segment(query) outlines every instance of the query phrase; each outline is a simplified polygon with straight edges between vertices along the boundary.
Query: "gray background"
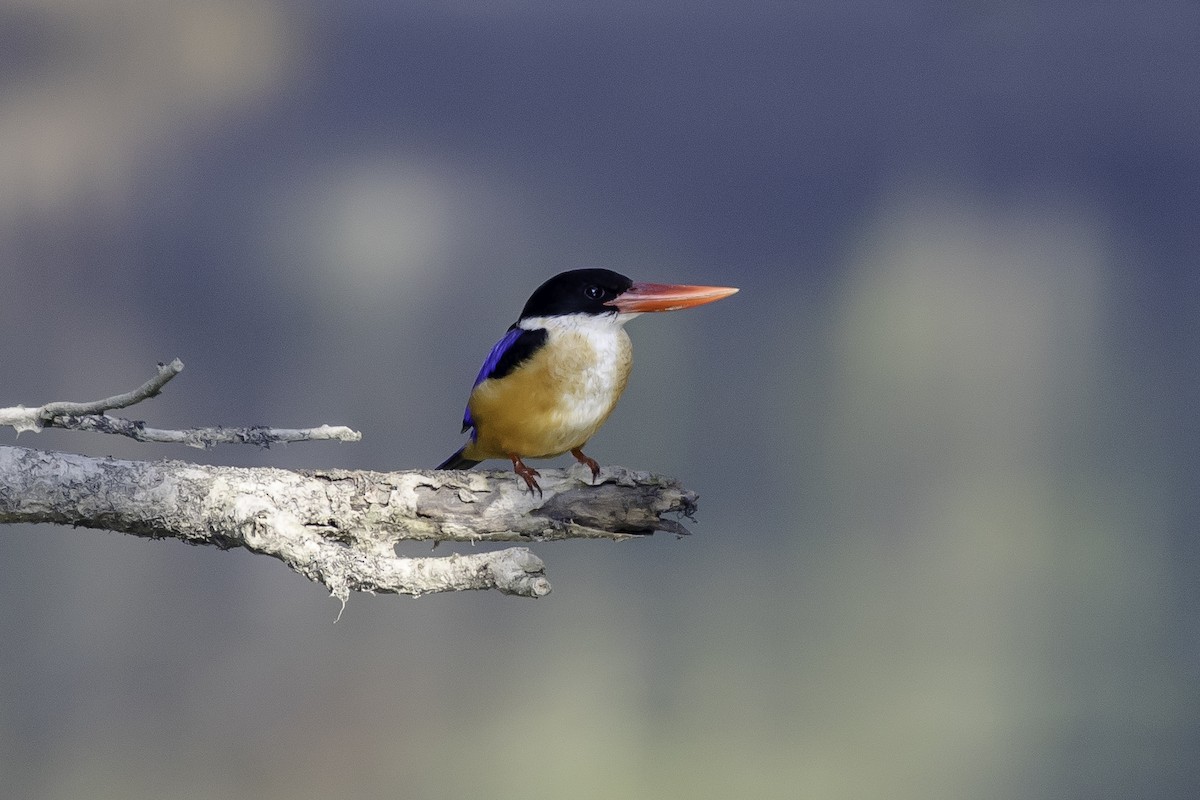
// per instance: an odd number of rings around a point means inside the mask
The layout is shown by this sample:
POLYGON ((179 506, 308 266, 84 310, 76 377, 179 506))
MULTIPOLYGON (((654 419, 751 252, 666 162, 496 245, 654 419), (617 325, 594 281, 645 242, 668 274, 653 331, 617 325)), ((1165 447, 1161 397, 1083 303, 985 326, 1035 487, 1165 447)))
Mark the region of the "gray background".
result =
POLYGON ((131 388, 176 355, 187 371, 135 415, 157 425, 346 423, 365 433, 361 444, 193 451, 73 433, 0 434, 2 444, 213 463, 387 469, 434 465, 458 446, 462 405, 478 365, 536 285, 561 269, 602 265, 644 280, 740 285, 742 293, 715 306, 631 323, 637 361, 630 391, 588 452, 602 462, 673 473, 703 495, 692 539, 541 545, 556 591, 542 602, 485 595, 424 598, 354 597, 343 615, 324 591, 268 559, 94 532, 29 526, 0 530, 0 767, 5 796, 17 798, 619 798, 1186 798, 1200 793, 1200 549, 1196 544, 1200 335, 1200 6, 1196 3, 459 3, 9 0, 0 7, 0 405, 93 398, 131 388))

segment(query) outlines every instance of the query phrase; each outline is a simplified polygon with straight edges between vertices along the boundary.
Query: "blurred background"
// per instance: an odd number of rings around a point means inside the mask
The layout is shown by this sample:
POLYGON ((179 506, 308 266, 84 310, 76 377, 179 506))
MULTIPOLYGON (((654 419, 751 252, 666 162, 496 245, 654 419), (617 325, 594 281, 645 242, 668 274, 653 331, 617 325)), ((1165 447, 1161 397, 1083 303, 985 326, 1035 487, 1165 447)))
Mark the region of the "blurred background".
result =
POLYGON ((413 598, 354 596, 346 608, 271 559, 97 532, 25 525, 0 530, 0 778, 11 798, 769 798, 1193 798, 1200 792, 1200 549, 1196 537, 1200 467, 1200 5, 1190 1, 1136 3, 550 3, 3 0, 0 24, 0 406, 92 399, 133 388, 174 356, 187 371, 133 415, 157 426, 350 424, 363 442, 195 451, 78 433, 0 434, 0 443, 122 457, 253 465, 398 469, 435 465, 458 446, 462 405, 479 364, 539 282, 562 269, 603 265, 642 280, 738 285, 742 294, 714 306, 632 323, 637 363, 629 392, 588 452, 602 462, 673 474, 702 495, 692 538, 539 544, 555 593, 540 602, 488 594, 413 598))

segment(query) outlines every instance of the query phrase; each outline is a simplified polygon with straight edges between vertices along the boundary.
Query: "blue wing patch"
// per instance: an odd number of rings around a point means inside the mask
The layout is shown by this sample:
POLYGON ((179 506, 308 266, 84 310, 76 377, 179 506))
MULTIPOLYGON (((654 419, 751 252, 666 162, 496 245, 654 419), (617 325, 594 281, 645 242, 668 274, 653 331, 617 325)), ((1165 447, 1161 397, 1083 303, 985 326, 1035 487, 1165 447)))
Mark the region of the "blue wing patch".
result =
POLYGON ((508 330, 503 338, 496 343, 485 360, 474 382, 473 387, 492 376, 496 369, 498 364, 508 350, 526 331, 515 326, 508 330))
MULTIPOLYGON (((544 329, 527 330, 513 325, 501 340, 497 342, 485 360, 473 384, 473 388, 485 380, 502 378, 530 357, 545 343, 548 332, 544 329)), ((464 414, 463 423, 463 432, 474 427, 474 423, 468 406, 464 414)))

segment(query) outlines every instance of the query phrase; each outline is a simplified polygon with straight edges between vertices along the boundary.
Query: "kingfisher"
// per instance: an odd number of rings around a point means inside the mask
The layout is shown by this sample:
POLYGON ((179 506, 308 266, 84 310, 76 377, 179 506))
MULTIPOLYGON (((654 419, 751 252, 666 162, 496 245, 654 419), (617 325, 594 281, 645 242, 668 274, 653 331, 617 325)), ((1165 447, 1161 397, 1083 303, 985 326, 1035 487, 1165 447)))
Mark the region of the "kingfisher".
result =
POLYGON ((538 471, 527 465, 525 459, 554 457, 568 452, 591 471, 593 483, 600 473, 600 465, 581 450, 612 413, 628 381, 632 363, 632 345, 623 325, 641 313, 677 310, 714 302, 738 292, 737 288, 632 282, 630 278, 608 269, 576 269, 552 277, 533 292, 517 320, 489 353, 475 380, 463 419, 462 432, 471 431, 467 442, 436 469, 468 469, 487 459, 508 459, 529 490, 541 494, 538 471))

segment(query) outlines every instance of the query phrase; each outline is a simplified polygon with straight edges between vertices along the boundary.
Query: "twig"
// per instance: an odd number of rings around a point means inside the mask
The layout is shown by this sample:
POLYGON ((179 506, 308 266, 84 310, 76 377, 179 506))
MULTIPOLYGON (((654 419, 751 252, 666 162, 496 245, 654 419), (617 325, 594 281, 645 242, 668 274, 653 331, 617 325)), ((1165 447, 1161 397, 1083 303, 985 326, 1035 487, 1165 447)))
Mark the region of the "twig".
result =
POLYGON ((361 433, 344 426, 322 425, 314 428, 298 429, 281 429, 258 426, 232 428, 219 426, 176 430, 149 428, 143 422, 102 415, 87 415, 83 416, 61 415, 54 418, 51 424, 56 428, 122 435, 144 442, 180 444, 205 450, 218 444, 235 443, 254 444, 267 449, 273 444, 326 440, 349 442, 361 440, 361 433))
POLYGON ((106 411, 129 407, 144 400, 158 395, 165 384, 181 372, 184 366, 181 360, 177 358, 168 364, 159 363, 157 375, 148 380, 141 386, 131 391, 101 400, 83 403, 71 402, 54 402, 46 404, 37 410, 39 418, 45 422, 49 422, 58 416, 65 415, 79 416, 104 413, 106 411))
POLYGON ((18 433, 28 431, 36 432, 48 427, 121 435, 143 442, 184 444, 191 447, 206 448, 223 443, 251 443, 265 448, 273 444, 319 440, 360 441, 361 434, 347 427, 323 425, 314 428, 296 429, 278 429, 261 426, 229 428, 220 426, 173 430, 147 427, 144 422, 105 415, 106 411, 126 408, 157 395, 168 382, 183 370, 184 364, 177 358, 168 364, 159 364, 157 374, 138 388, 128 392, 92 402, 52 402, 36 408, 14 407, 0 409, 0 427, 13 427, 18 433))

